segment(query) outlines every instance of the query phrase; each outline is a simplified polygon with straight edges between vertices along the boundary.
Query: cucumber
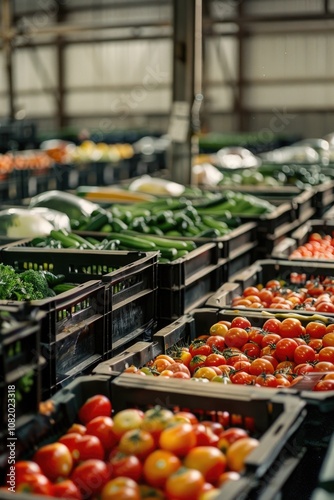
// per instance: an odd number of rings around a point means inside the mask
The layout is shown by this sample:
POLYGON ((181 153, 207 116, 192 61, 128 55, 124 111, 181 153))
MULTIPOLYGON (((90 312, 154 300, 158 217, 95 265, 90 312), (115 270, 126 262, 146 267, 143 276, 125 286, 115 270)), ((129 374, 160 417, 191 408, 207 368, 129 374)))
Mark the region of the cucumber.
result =
POLYGON ((185 250, 194 249, 196 246, 194 242, 189 241, 175 240, 177 239, 173 240, 167 238, 155 236, 150 234, 150 235, 145 234, 145 235, 140 236, 144 239, 153 242, 157 247, 166 248, 175 248, 178 250, 185 250))
POLYGON ((78 284, 68 283, 61 283, 52 287, 52 290, 58 295, 64 292, 66 292, 75 288, 79 285, 78 284))
POLYGON ((70 235, 69 234, 65 234, 60 230, 51 230, 50 235, 52 238, 56 240, 61 242, 61 243, 64 248, 78 248, 80 247, 80 243, 74 239, 70 237, 70 235))
POLYGON ((79 235, 78 235, 74 233, 70 233, 70 237, 76 241, 81 245, 87 248, 88 249, 95 250, 95 245, 94 245, 90 242, 79 235))
POLYGON ((105 225, 109 223, 109 218, 107 214, 108 213, 101 212, 96 215, 90 219, 90 220, 83 229, 86 231, 98 231, 105 225))
POLYGON ((145 251, 154 251, 157 249, 155 243, 146 240, 142 235, 138 233, 138 236, 134 236, 124 232, 122 233, 113 232, 108 235, 108 238, 112 239, 119 240, 121 246, 133 249, 145 251))

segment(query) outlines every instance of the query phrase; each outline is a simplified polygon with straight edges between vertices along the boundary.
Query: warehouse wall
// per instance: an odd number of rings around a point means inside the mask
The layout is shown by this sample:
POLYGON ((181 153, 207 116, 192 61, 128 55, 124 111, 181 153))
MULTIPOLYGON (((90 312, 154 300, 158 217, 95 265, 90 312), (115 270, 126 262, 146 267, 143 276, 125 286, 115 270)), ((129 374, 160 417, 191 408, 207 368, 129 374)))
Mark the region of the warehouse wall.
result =
MULTIPOLYGON (((172 43, 170 38, 139 40, 141 34, 166 36, 172 32, 170 27, 162 26, 154 31, 154 27, 144 27, 137 31, 138 40, 91 42, 93 38, 105 39, 107 32, 89 32, 80 44, 67 44, 64 49, 65 111, 68 125, 96 127, 105 132, 114 128, 139 127, 166 130, 171 100, 172 60, 172 43)), ((252 23, 243 40, 243 57, 244 61, 242 103, 245 110, 246 128, 251 131, 301 132, 306 136, 321 136, 334 130, 332 116, 334 109, 334 68, 330 61, 334 46, 334 32, 322 21, 317 29, 309 29, 307 24, 301 22, 299 32, 289 31, 288 23, 252 23)), ((239 127, 236 112, 238 94, 238 39, 234 36, 219 36, 223 29, 235 32, 236 26, 216 22, 213 27, 214 36, 205 37, 204 84, 204 105, 203 122, 207 130, 234 131, 239 127)), ((16 90, 16 108, 31 119, 38 119, 44 128, 56 127, 57 93, 57 51, 55 46, 44 46, 37 48, 17 48, 14 52, 14 78, 16 90)), ((81 10, 68 14, 65 21, 71 24, 89 24, 93 22, 124 23, 139 22, 145 24, 172 20, 171 2, 165 1, 146 7, 132 4, 131 8, 125 7, 126 2, 117 2, 117 8, 107 9, 108 0, 93 2, 89 0, 63 0, 64 6, 80 6, 81 10)), ((323 0, 252 0, 244 3, 244 15, 320 14, 323 8, 323 0)), ((56 2, 32 2, 25 0, 16 3, 16 8, 26 13, 19 23, 41 29, 53 24, 57 16, 56 2), (39 15, 32 9, 43 6, 39 15)), ((217 21, 222 21, 237 12, 239 0, 215 0, 211 6, 211 15, 217 21)), ((8 115, 6 80, 0 78, 0 117, 8 115)), ((136 35, 136 30, 124 28, 112 31, 112 37, 136 35)), ((46 40, 46 35, 35 38, 42 42, 46 40)), ((4 66, 3 55, 0 51, 0 65, 4 66)), ((329 5, 334 11, 334 1, 329 5)))

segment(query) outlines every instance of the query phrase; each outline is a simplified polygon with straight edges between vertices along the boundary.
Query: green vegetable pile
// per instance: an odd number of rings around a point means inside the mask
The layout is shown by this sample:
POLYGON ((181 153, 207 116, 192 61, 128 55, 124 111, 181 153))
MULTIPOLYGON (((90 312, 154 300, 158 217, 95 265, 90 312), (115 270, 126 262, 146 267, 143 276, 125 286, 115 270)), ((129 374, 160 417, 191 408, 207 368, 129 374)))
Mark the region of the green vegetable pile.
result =
MULTIPOLYGON (((41 271, 29 269, 19 273, 11 266, 0 263, 0 300, 13 300, 20 301, 39 300, 55 296, 60 293, 68 289, 68 284, 63 283, 65 279, 65 275, 55 275, 48 271, 41 271)), ((70 285, 72 288, 76 285, 70 285)))

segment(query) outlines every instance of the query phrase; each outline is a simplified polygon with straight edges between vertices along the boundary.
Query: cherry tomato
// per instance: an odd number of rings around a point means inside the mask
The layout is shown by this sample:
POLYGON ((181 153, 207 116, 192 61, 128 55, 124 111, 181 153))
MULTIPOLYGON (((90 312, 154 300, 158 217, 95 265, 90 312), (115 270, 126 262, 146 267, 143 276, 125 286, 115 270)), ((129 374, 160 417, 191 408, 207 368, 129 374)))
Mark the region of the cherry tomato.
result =
POLYGON ((68 448, 64 444, 55 442, 41 447, 33 454, 33 459, 40 467, 44 475, 48 477, 51 481, 55 481, 59 479, 68 477, 71 472, 73 464, 72 456, 68 448))
POLYGON ((85 402, 80 408, 78 413, 78 417, 81 423, 85 424, 94 418, 98 416, 108 416, 110 417, 112 409, 111 402, 106 396, 102 395, 94 395, 85 402))
POLYGON ((144 463, 143 468, 144 476, 148 484, 154 487, 164 487, 167 480, 170 475, 176 471, 181 467, 182 463, 179 457, 169 451, 159 449, 152 452, 146 459, 144 463))

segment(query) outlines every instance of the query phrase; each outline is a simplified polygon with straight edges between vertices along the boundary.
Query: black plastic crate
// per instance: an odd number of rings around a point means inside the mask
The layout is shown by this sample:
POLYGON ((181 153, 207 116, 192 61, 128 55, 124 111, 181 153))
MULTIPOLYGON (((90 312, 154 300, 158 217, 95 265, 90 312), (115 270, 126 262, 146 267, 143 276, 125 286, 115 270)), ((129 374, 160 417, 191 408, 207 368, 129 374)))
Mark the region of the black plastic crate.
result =
POLYGON ((220 284, 233 278, 234 275, 243 269, 249 267, 256 259, 257 249, 258 245, 257 241, 252 243, 248 243, 240 247, 239 250, 234 252, 234 257, 227 259, 226 265, 223 265, 221 268, 222 272, 220 280, 220 284))
POLYGON ((0 433, 7 427, 15 430, 15 424, 23 415, 35 413, 38 409, 41 395, 41 372, 44 362, 40 354, 41 352, 40 339, 42 314, 38 313, 34 314, 23 304, 19 306, 0 306, 0 429, 0 433), (14 418, 14 425, 9 421, 14 418))
MULTIPOLYGON (((288 287, 291 282, 290 277, 292 273, 304 274, 306 279, 321 277, 332 276, 334 273, 333 265, 322 262, 312 262, 281 260, 268 259, 255 261, 251 266, 234 275, 230 281, 223 284, 204 304, 208 307, 216 307, 220 308, 227 307, 231 308, 233 298, 242 294, 247 287, 256 286, 259 284, 265 285, 269 280, 274 279, 282 280, 286 282, 288 287)), ((241 310, 253 311, 255 310, 247 307, 241 310)), ((306 311, 297 311, 303 314, 308 314, 306 311)), ((260 310, 270 311, 271 309, 264 308, 260 310)), ((284 312, 290 312, 287 310, 280 310, 284 312)), ((310 314, 314 314, 311 310, 310 314)))
MULTIPOLYGON (((185 314, 195 307, 199 307, 204 304, 207 299, 219 286, 221 277, 221 269, 227 261, 221 262, 217 265, 212 265, 201 269, 187 279, 185 286, 178 287, 174 286, 164 288, 160 286, 158 289, 158 319, 172 321, 185 314)), ((183 270, 183 262, 179 262, 179 270, 183 270)), ((160 269, 162 265, 164 266, 167 264, 161 264, 160 269)))
MULTIPOLYGON (((124 315, 129 312, 129 307, 138 309, 135 321, 142 320, 141 327, 146 327, 155 319, 156 305, 153 295, 155 289, 156 269, 156 254, 152 255, 141 254, 137 252, 79 252, 71 250, 38 249, 22 247, 9 246, 2 250, 1 261, 12 266, 19 271, 31 267, 37 269, 46 269, 57 274, 65 274, 65 280, 79 284, 74 289, 51 298, 30 302, 31 306, 46 312, 42 327, 42 353, 48 363, 43 372, 43 395, 51 394, 78 374, 90 372, 93 367, 110 354, 114 310, 116 320, 120 316, 119 311, 123 305, 124 315), (146 306, 144 298, 145 294, 151 299, 146 306), (139 314, 139 307, 143 308, 143 315, 139 314), (100 281, 105 272, 105 282, 100 281), (148 272, 149 278, 144 278, 148 272)), ((133 337, 142 333, 136 330, 133 337)))
MULTIPOLYGON (((322 236, 327 235, 334 235, 334 221, 330 220, 312 219, 303 224, 291 233, 290 238, 283 240, 281 244, 275 250, 274 255, 277 259, 281 257, 290 259, 292 251, 308 242, 310 235, 315 232, 321 234, 322 236)), ((328 262, 333 264, 334 259, 324 259, 305 257, 302 261, 311 262, 328 262)), ((301 260, 300 258, 295 260, 301 260)))
POLYGON ((93 374, 116 376, 123 372, 127 366, 134 365, 140 368, 160 354, 166 354, 178 346, 188 344, 195 338, 195 323, 194 318, 190 315, 183 315, 177 320, 158 330, 153 336, 151 342, 140 341, 134 344, 113 358, 102 362, 94 368, 93 374))
POLYGON ((260 484, 266 484, 275 468, 282 468, 282 457, 287 455, 297 459, 297 464, 304 451, 302 445, 294 442, 294 436, 300 429, 305 419, 304 403, 296 397, 287 395, 281 395, 255 388, 251 391, 245 386, 230 386, 218 387, 214 384, 207 384, 203 387, 198 386, 195 393, 191 382, 186 381, 166 380, 162 378, 136 377, 130 374, 123 374, 113 380, 112 385, 112 390, 115 412, 132 406, 143 409, 154 404, 169 408, 188 409, 200 418, 218 418, 219 412, 225 411, 232 415, 240 415, 240 427, 244 426, 246 417, 254 418, 255 428, 255 434, 260 440, 260 444, 247 458, 245 464, 245 470, 240 480, 227 482, 221 488, 219 499, 235 499, 248 498, 252 491, 260 484))
POLYGON ((323 184, 316 187, 316 196, 315 200, 316 216, 321 218, 331 206, 334 202, 334 179, 329 181, 323 183, 323 184))

